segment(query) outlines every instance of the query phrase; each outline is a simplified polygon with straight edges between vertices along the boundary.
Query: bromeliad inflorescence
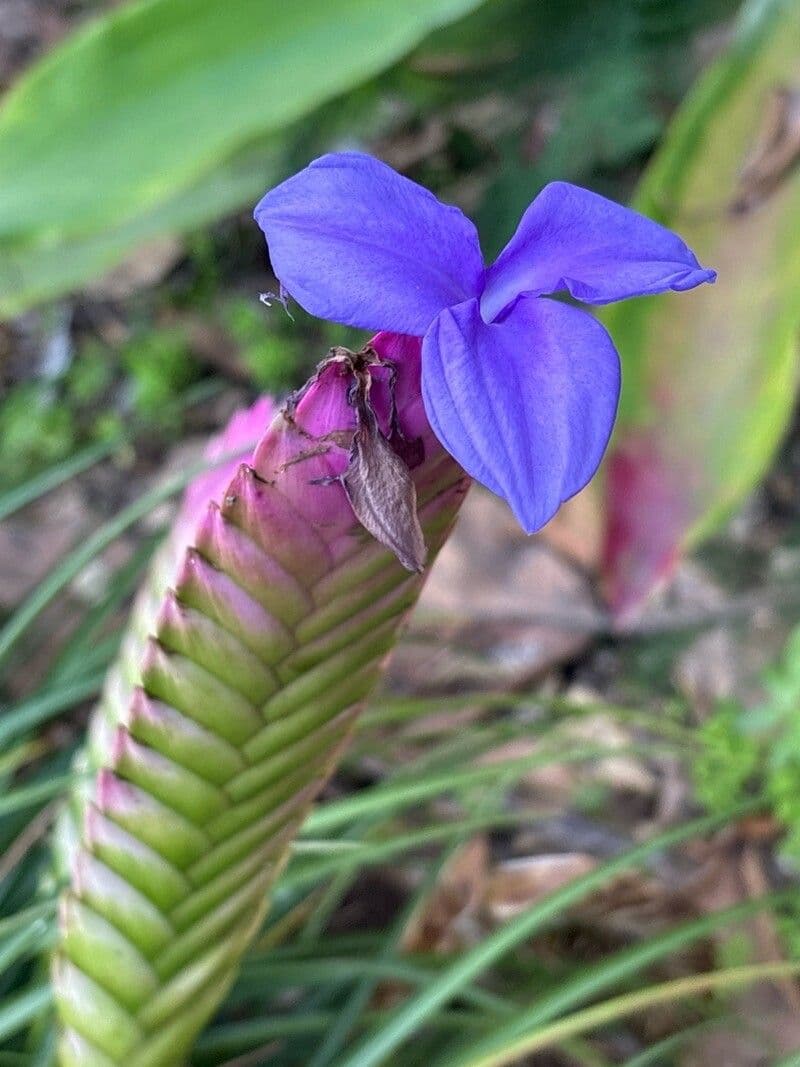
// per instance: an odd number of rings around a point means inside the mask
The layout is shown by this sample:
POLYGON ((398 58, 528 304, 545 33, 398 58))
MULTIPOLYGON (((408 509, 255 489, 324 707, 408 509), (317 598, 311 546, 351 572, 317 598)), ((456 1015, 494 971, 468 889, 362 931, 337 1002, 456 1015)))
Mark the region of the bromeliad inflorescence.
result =
POLYGON ((618 359, 606 331, 584 312, 542 296, 560 289, 593 303, 672 288, 685 289, 714 278, 677 237, 655 224, 589 193, 559 183, 540 193, 497 263, 485 270, 474 229, 463 215, 368 156, 326 156, 267 195, 257 209, 282 286, 312 313, 382 331, 356 353, 334 348, 307 385, 278 412, 269 399, 236 418, 209 457, 241 450, 242 459, 190 486, 173 535, 156 560, 92 719, 73 794, 60 820, 55 849, 63 884, 52 978, 60 1019, 59 1062, 64 1067, 177 1067, 235 979, 241 956, 265 919, 269 896, 305 816, 347 744, 362 706, 422 585, 426 545, 432 559, 446 539, 470 481, 463 468, 507 498, 527 530, 535 529, 591 476, 602 454, 614 417, 619 386, 618 359))
POLYGON ((594 474, 608 441, 616 412, 620 382, 618 355, 604 326, 579 309, 546 297, 563 290, 579 301, 599 305, 634 296, 687 290, 715 278, 678 236, 649 219, 589 191, 561 182, 549 184, 532 202, 510 242, 492 265, 485 268, 475 227, 457 208, 440 203, 432 194, 367 154, 327 154, 265 195, 254 214, 267 238, 272 264, 283 289, 311 314, 353 326, 423 337, 422 390, 427 417, 438 439, 468 473, 508 501, 525 530, 532 533, 550 519, 560 504, 581 489, 594 474))
POLYGON ((173 1067, 185 1063, 194 1037, 228 991, 245 948, 261 927, 271 888, 287 859, 290 845, 318 792, 332 773, 407 613, 421 591, 423 533, 432 559, 448 534, 470 480, 431 434, 420 396, 420 342, 414 338, 379 333, 360 354, 336 349, 282 412, 267 398, 237 417, 208 453, 215 462, 236 451, 240 458, 200 477, 189 489, 176 524, 140 593, 117 663, 109 670, 79 763, 75 789, 58 823, 56 868, 65 885, 60 899, 58 943, 52 967, 53 986, 61 1022, 60 1067, 173 1067), (387 509, 407 540, 383 539, 408 569, 357 524, 380 534, 376 521, 387 509), (341 481, 348 495, 331 492, 328 481, 341 481))

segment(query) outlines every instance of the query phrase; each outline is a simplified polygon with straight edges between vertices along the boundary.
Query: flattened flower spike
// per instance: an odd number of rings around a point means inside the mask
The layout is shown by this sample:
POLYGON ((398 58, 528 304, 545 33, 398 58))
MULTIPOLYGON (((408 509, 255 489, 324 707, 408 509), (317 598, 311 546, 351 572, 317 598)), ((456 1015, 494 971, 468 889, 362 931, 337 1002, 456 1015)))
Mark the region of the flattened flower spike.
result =
POLYGON ((326 155, 263 196, 254 214, 267 239, 272 265, 283 289, 311 314, 351 326, 423 337, 422 388, 427 418, 440 441, 470 475, 507 500, 524 529, 531 533, 546 523, 562 503, 583 488, 599 466, 614 424, 620 387, 619 359, 603 325, 581 310, 546 297, 563 290, 579 301, 599 305, 630 297, 685 290, 716 279, 678 236, 651 220, 587 190, 560 181, 546 186, 526 210, 515 234, 494 264, 485 268, 475 227, 457 208, 442 203, 429 192, 372 157, 357 152, 326 155))

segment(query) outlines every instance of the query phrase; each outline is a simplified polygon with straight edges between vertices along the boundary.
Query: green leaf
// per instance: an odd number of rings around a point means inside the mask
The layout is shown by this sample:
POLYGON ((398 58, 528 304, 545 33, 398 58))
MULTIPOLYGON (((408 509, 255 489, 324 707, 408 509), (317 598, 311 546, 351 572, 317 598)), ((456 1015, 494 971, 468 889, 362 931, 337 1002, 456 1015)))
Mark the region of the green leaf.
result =
POLYGON ((35 233, 23 243, 0 241, 0 317, 16 316, 34 303, 57 296, 106 272, 136 248, 167 233, 188 232, 211 220, 252 201, 283 173, 281 146, 276 136, 219 163, 212 172, 130 219, 110 222, 102 228, 88 234, 63 234, 54 239, 42 237, 35 233))
POLYGON ((53 899, 18 911, 6 918, 0 919, 0 938, 6 938, 18 931, 26 931, 29 926, 33 926, 42 918, 49 920, 54 918, 56 907, 56 902, 54 897, 53 899))
POLYGON ((323 103, 392 64, 431 31, 477 7, 479 0, 309 0, 299 5, 273 0, 144 0, 115 9, 94 20, 39 62, 8 94, 0 117, 0 315, 15 314, 34 301, 66 289, 113 264, 143 240, 167 232, 187 229, 252 199, 275 175, 281 145, 275 134, 323 103))
POLYGON ((728 55, 707 74, 679 113, 636 198, 635 207, 681 233, 701 260, 719 271, 718 283, 692 292, 627 302, 610 310, 605 318, 621 352, 625 385, 619 426, 607 467, 609 530, 606 555, 612 599, 619 612, 634 607, 672 568, 679 556, 725 520, 764 473, 784 432, 793 404, 798 371, 796 334, 800 316, 796 295, 800 284, 800 174, 795 169, 783 175, 757 205, 738 211, 732 207, 741 195, 742 168, 764 128, 772 96, 781 86, 797 89, 800 72, 797 43, 800 32, 800 6, 782 0, 748 4, 739 33, 728 55))

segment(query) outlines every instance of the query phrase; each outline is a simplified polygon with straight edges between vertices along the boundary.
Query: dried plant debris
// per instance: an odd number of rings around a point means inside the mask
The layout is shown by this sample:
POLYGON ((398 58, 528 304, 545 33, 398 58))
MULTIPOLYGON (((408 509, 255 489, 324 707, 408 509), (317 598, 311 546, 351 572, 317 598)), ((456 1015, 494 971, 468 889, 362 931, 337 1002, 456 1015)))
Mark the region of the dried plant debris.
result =
POLYGON ((742 166, 738 188, 730 209, 732 213, 740 214, 752 210, 774 193, 796 168, 800 160, 800 87, 783 85, 773 89, 767 99, 755 145, 742 166))
POLYGON ((365 401, 359 413, 359 424, 354 435, 350 459, 342 480, 349 501, 356 516, 364 527, 381 543, 392 550, 404 567, 411 571, 422 572, 427 552, 416 508, 416 491, 407 466, 395 452, 381 432, 374 413, 365 401))
POLYGON ((367 346, 356 353, 342 347, 334 347, 327 358, 319 364, 315 374, 303 388, 289 399, 283 413, 290 420, 300 399, 326 369, 335 364, 343 365, 350 379, 346 399, 356 417, 347 467, 340 476, 327 479, 341 484, 357 519, 380 543, 391 550, 407 570, 422 573, 427 555, 425 542, 418 516, 416 490, 409 471, 424 459, 421 441, 405 437, 400 426, 394 399, 397 367, 389 361, 380 358, 373 348, 367 346), (377 367, 387 371, 390 403, 388 438, 382 431, 371 397, 373 372, 377 367))

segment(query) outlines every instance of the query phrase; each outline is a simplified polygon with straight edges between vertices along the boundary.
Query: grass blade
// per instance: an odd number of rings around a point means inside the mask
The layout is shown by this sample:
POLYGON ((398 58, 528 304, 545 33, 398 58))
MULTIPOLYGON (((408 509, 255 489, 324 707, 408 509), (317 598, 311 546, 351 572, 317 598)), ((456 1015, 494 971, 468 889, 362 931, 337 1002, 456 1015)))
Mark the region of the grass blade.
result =
POLYGON ((103 676, 96 674, 51 690, 47 690, 28 700, 10 708, 0 710, 0 748, 4 748, 11 742, 16 740, 22 735, 48 721, 60 713, 97 694, 102 684, 103 676))
POLYGON ((23 1029, 50 1007, 52 1000, 52 993, 49 985, 44 984, 16 996, 8 998, 0 1008, 0 1040, 4 1040, 23 1029))
POLYGON ((77 475, 87 470, 113 453, 119 446, 119 441, 113 440, 91 445, 32 478, 0 495, 0 521, 56 488, 77 475))
POLYGON ((180 492, 199 474, 229 461, 233 456, 227 455, 211 462, 204 461, 189 465, 185 471, 145 494, 126 507, 83 542, 55 567, 15 612, 0 631, 0 664, 4 661, 11 649, 49 603, 101 552, 130 527, 147 515, 159 504, 180 492))
POLYGON ((520 1057, 534 1054, 556 1043, 599 1027, 641 1010, 708 992, 731 989, 761 981, 796 975, 800 972, 800 962, 781 962, 732 968, 669 981, 634 993, 629 993, 584 1010, 518 1039, 493 1053, 473 1055, 461 1060, 461 1067, 499 1067, 516 1062, 520 1057))
POLYGON ((396 1011, 381 1029, 368 1036, 349 1054, 339 1061, 338 1067, 372 1067, 391 1054, 421 1026, 425 1024, 429 1016, 447 1003, 464 984, 471 981, 517 945, 526 940, 569 907, 622 871, 638 866, 656 852, 715 829, 736 817, 758 808, 763 801, 754 802, 713 816, 701 818, 668 831, 613 860, 555 892, 497 931, 453 963, 430 987, 411 998, 396 1011))
POLYGON ((468 1051, 461 1049, 442 1057, 435 1067, 456 1067, 466 1058, 471 1059, 513 1042, 522 1035, 550 1022, 559 1015, 623 980, 634 975, 650 964, 690 944, 725 924, 739 921, 765 908, 790 898, 790 894, 776 895, 758 900, 749 901, 683 924, 657 937, 651 937, 642 943, 620 952, 560 984, 553 992, 540 998, 532 1007, 519 1014, 483 1041, 472 1045, 468 1051))

